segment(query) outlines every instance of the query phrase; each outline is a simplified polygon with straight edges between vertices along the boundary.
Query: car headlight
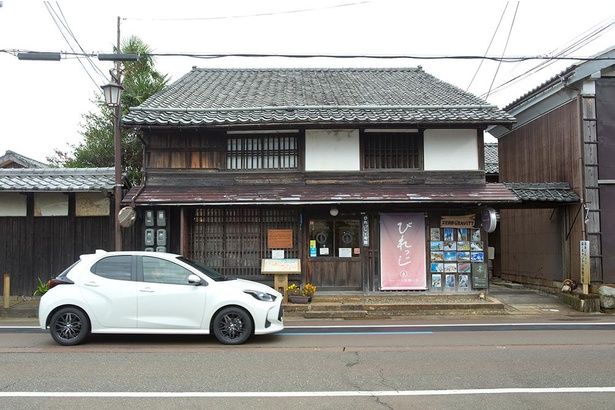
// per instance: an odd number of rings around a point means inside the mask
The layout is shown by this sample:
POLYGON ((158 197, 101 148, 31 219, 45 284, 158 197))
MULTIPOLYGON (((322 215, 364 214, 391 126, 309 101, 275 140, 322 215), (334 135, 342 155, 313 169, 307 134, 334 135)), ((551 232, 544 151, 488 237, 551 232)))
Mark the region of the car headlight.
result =
POLYGON ((265 292, 254 290, 245 290, 244 292, 251 295, 252 296, 256 299, 262 301, 272 302, 276 300, 276 296, 269 294, 265 292))

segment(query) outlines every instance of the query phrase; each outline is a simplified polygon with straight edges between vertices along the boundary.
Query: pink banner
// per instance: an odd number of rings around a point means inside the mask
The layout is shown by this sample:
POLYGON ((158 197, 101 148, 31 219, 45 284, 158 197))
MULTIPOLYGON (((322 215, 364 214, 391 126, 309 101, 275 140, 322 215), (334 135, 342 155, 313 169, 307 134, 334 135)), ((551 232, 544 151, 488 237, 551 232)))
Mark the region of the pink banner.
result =
POLYGON ((426 282, 425 217, 424 213, 406 213, 402 214, 381 214, 380 221, 381 290, 408 290, 427 289, 426 282))

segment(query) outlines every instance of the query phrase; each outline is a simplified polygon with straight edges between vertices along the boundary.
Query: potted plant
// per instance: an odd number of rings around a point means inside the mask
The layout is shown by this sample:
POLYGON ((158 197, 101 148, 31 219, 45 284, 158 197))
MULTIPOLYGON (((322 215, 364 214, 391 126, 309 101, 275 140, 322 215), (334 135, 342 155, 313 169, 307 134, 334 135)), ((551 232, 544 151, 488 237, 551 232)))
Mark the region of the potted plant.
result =
POLYGON ((290 302, 293 303, 305 304, 309 302, 312 296, 316 291, 316 287, 308 283, 301 288, 295 284, 292 284, 286 288, 287 294, 290 302))

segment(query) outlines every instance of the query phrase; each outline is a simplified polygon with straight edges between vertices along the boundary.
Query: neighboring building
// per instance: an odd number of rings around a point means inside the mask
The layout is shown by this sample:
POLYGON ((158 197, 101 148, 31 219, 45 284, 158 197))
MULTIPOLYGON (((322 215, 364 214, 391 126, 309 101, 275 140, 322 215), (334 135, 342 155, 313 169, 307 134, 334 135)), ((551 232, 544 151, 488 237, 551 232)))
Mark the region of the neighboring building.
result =
MULTIPOLYGON (((499 126, 490 131, 499 141, 499 181, 504 182, 525 182, 524 189, 547 182, 563 182, 565 187, 570 186, 582 200, 578 203, 555 209, 502 210, 500 227, 502 246, 501 271, 503 278, 550 288, 559 288, 563 279, 581 280, 581 241, 589 241, 591 284, 615 283, 615 155, 615 47, 588 61, 573 65, 543 84, 507 106, 505 110, 518 120, 512 129, 499 126)), ((569 193, 555 193, 552 199, 566 201, 569 193)))
POLYGON ((9 150, 7 150, 4 156, 0 156, 0 168, 47 168, 49 165, 43 163, 24 156, 9 150))
POLYGON ((301 274, 293 279, 314 284, 322 291, 422 290, 460 292, 486 287, 487 228, 491 229, 495 213, 487 207, 523 206, 524 190, 517 196, 500 183, 486 183, 483 132, 489 126, 511 127, 515 118, 484 101, 418 69, 194 69, 123 117, 123 125, 140 130, 145 144, 144 183, 129 192, 122 203, 135 207, 144 226, 137 248, 181 253, 229 275, 272 283, 271 275, 263 275, 263 261, 279 258, 300 260, 301 274))
MULTIPOLYGON (((31 296, 38 283, 38 277, 44 282, 60 273, 83 253, 90 253, 98 249, 113 250, 113 204, 111 199, 114 185, 114 168, 34 168, 16 168, 0 169, 0 272, 11 276, 11 295, 31 296)), ((31 165, 36 162, 14 153, 8 154, 18 162, 31 165)))

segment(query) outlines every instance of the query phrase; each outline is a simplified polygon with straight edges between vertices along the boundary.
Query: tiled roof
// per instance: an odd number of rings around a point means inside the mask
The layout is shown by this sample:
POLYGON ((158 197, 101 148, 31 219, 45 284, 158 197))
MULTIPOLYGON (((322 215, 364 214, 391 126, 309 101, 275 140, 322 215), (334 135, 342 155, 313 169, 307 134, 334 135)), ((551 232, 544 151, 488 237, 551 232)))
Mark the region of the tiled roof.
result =
POLYGON ((43 163, 24 156, 10 150, 7 150, 5 155, 0 156, 0 168, 45 168, 49 166, 43 163))
POLYGON ((114 168, 20 168, 16 169, 0 169, 0 191, 35 192, 51 192, 49 191, 73 192, 77 191, 84 192, 89 192, 108 191, 113 190, 114 184, 114 168))
POLYGON ((498 144, 497 143, 485 143, 484 148, 485 166, 485 170, 486 174, 499 174, 498 144))
POLYGON ((274 124, 311 124, 316 123, 339 124, 355 123, 372 124, 462 124, 511 125, 515 120, 511 115, 475 96, 438 79, 418 68, 303 69, 202 69, 196 67, 177 81, 151 97, 138 107, 131 107, 129 113, 121 119, 124 125, 139 126, 180 126, 274 124))
POLYGON ((501 184, 492 184, 470 185, 451 184, 445 185, 359 185, 353 184, 341 185, 337 184, 307 185, 277 185, 269 186, 265 189, 252 186, 161 186, 147 185, 142 189, 134 186, 123 199, 124 203, 133 202, 138 205, 164 204, 169 205, 190 204, 233 205, 280 204, 292 205, 313 204, 329 204, 333 203, 346 204, 368 204, 397 203, 409 204, 430 203, 457 203, 474 204, 478 202, 487 203, 502 203, 519 202, 516 196, 501 184))
POLYGON ((518 197, 522 202, 546 202, 569 203, 576 203, 580 202, 580 198, 570 187, 568 183, 513 183, 507 182, 503 184, 518 197))

